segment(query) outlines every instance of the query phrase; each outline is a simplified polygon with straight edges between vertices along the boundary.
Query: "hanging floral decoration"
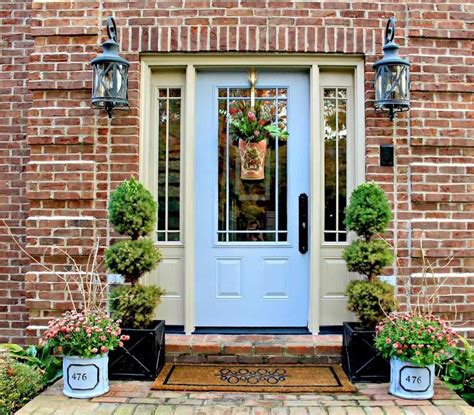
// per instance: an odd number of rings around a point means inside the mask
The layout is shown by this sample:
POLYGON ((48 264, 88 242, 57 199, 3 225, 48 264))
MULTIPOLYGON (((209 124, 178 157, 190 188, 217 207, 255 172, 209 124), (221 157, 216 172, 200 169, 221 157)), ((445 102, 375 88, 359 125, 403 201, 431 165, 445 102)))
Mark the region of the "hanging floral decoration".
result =
POLYGON ((246 180, 262 180, 264 177, 264 169, 267 146, 269 137, 283 141, 286 141, 288 137, 288 132, 273 121, 273 116, 270 108, 257 101, 254 108, 243 101, 239 101, 236 106, 231 108, 228 113, 222 110, 219 112, 226 117, 229 123, 229 130, 232 140, 238 143, 241 162, 241 179, 246 180))

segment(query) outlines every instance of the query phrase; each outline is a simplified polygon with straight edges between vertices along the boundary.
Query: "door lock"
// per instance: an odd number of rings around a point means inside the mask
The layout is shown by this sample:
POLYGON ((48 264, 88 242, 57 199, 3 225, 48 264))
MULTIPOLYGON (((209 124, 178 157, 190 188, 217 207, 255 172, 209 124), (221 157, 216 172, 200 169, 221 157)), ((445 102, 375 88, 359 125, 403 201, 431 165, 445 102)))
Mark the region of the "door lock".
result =
POLYGON ((308 228, 307 224, 308 220, 308 195, 302 192, 299 196, 299 251, 303 254, 307 253, 308 249, 308 228))

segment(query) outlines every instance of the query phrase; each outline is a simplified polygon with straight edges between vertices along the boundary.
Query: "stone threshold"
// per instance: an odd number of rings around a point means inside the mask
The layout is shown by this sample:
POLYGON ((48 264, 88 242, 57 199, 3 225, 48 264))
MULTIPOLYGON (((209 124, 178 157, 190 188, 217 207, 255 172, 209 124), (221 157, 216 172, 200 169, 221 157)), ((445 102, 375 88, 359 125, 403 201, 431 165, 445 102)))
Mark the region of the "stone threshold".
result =
POLYGON ((200 334, 192 335, 166 334, 166 357, 168 362, 197 363, 241 363, 250 364, 273 363, 285 364, 298 363, 340 363, 342 347, 342 335, 220 335, 200 334))

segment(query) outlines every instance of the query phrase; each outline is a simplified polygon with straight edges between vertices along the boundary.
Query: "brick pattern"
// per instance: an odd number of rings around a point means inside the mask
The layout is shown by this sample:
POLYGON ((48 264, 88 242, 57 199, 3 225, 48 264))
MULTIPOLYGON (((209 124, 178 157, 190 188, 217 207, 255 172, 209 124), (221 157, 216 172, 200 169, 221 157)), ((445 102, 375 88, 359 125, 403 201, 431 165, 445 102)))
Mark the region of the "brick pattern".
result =
MULTIPOLYGON (((16 232, 30 241, 27 247, 35 256, 61 270, 68 270, 68 259, 41 249, 48 240, 84 248, 93 234, 105 245, 113 235, 106 222, 106 207, 108 194, 122 180, 138 172, 139 116, 139 52, 310 52, 334 54, 363 54, 365 58, 366 177, 381 184, 392 200, 397 217, 388 235, 397 247, 398 263, 394 271, 398 276, 401 303, 409 305, 402 289, 410 275, 420 270, 419 246, 415 243, 421 231, 425 231, 436 273, 452 273, 454 282, 461 273, 472 272, 474 265, 469 223, 473 220, 472 198, 473 132, 472 23, 473 11, 470 5, 457 0, 437 1, 333 1, 207 0, 197 1, 179 0, 130 2, 120 0, 68 2, 35 1, 31 7, 28 2, 17 2, 3 15, 32 20, 30 25, 16 25, 7 20, 1 30, 13 33, 6 41, 22 61, 6 67, 0 82, 13 104, 7 104, 10 114, 6 122, 7 140, 6 156, 1 176, 7 178, 13 198, 20 197, 11 211, 12 200, 1 199, 2 208, 12 220, 23 213, 28 193, 30 218, 49 216, 59 226, 51 230, 35 219, 14 222, 16 232), (129 101, 131 111, 116 113, 111 121, 89 108, 91 81, 90 60, 98 54, 105 35, 104 20, 107 15, 114 15, 117 22, 122 55, 130 61, 129 101), (397 40, 402 46, 401 53, 412 61, 411 112, 402 115, 392 124, 384 114, 376 114, 373 109, 373 64, 382 54, 383 35, 386 19, 393 14, 397 19, 397 40), (71 231, 70 240, 58 217, 94 216, 94 233, 71 231), (379 167, 379 145, 392 142, 394 136, 397 144, 397 167, 379 167), (32 155, 27 170, 27 184, 18 179, 18 172, 26 166, 28 150, 32 155), (19 142, 16 138, 27 132, 27 146, 19 142), (443 257, 456 256, 448 266, 443 266, 443 257), (463 220, 468 225, 458 230, 456 220, 463 220), (26 129, 24 112, 31 102, 26 129), (24 91, 27 76, 30 92, 24 91), (33 36, 34 47, 25 31, 33 36)), ((16 282, 0 291, 1 312, 16 311, 13 298, 22 298, 22 285, 16 282)), ((23 279, 17 259, 8 257, 6 272, 12 282, 23 279)), ((0 326, 0 336, 12 336, 10 315, 0 326)), ((60 310, 61 301, 50 300, 44 315, 60 310)), ((466 326, 473 326, 473 305, 463 315, 466 326)), ((474 288, 470 279, 465 279, 466 295, 473 295, 474 288)), ((35 327, 44 319, 35 312, 30 323, 35 327)), ((75 260, 82 261, 86 250, 75 249, 75 260)), ((17 321, 27 318, 19 313, 17 321)), ((10 244, 12 255, 18 255, 10 244)))
POLYGON ((172 362, 201 363, 253 363, 257 364, 266 363, 280 363, 284 364, 301 363, 339 363, 341 358, 342 340, 341 335, 296 335, 292 336, 278 335, 176 335, 167 334, 166 339, 166 353, 167 361, 172 362))
POLYGON ((408 400, 396 398, 388 394, 388 384, 356 384, 358 392, 346 394, 270 394, 248 393, 198 392, 151 391, 151 382, 111 382, 110 390, 107 394, 90 400, 82 399, 69 399, 62 395, 62 381, 59 381, 18 411, 18 415, 27 415, 42 412, 48 407, 48 414, 57 415, 96 413, 113 415, 144 414, 167 415, 173 414, 188 415, 199 414, 203 415, 220 414, 224 415, 237 414, 241 415, 260 414, 287 415, 323 415, 330 414, 347 415, 422 414, 442 415, 440 414, 463 415, 472 414, 472 409, 452 391, 440 383, 435 384, 435 396, 430 400, 408 400))
MULTIPOLYGON (((27 86, 28 78, 27 66, 29 57, 34 47, 30 26, 31 18, 31 0, 2 3, 0 14, 0 132, 0 218, 5 220, 19 242, 24 245, 27 210, 26 188, 24 172, 29 156, 29 149, 26 142, 27 126, 27 114, 32 98, 27 86)), ((0 224, 0 342, 21 342, 28 324, 28 311, 25 306, 24 275, 27 269, 28 262, 11 238, 3 223, 0 224)))

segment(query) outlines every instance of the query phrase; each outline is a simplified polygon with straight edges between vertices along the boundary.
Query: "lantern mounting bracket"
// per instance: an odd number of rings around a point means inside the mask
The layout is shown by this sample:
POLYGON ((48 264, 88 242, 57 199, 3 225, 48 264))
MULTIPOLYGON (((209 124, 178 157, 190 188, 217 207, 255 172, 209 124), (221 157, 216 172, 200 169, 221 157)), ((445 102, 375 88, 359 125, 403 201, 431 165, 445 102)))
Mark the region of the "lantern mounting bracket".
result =
POLYGON ((106 24, 107 34, 109 38, 110 39, 118 43, 117 38, 117 30, 115 21, 113 17, 109 16, 106 20, 106 24))
POLYGON ((385 36, 385 45, 394 40, 395 32, 395 25, 396 19, 393 17, 392 17, 388 19, 386 27, 385 36))

